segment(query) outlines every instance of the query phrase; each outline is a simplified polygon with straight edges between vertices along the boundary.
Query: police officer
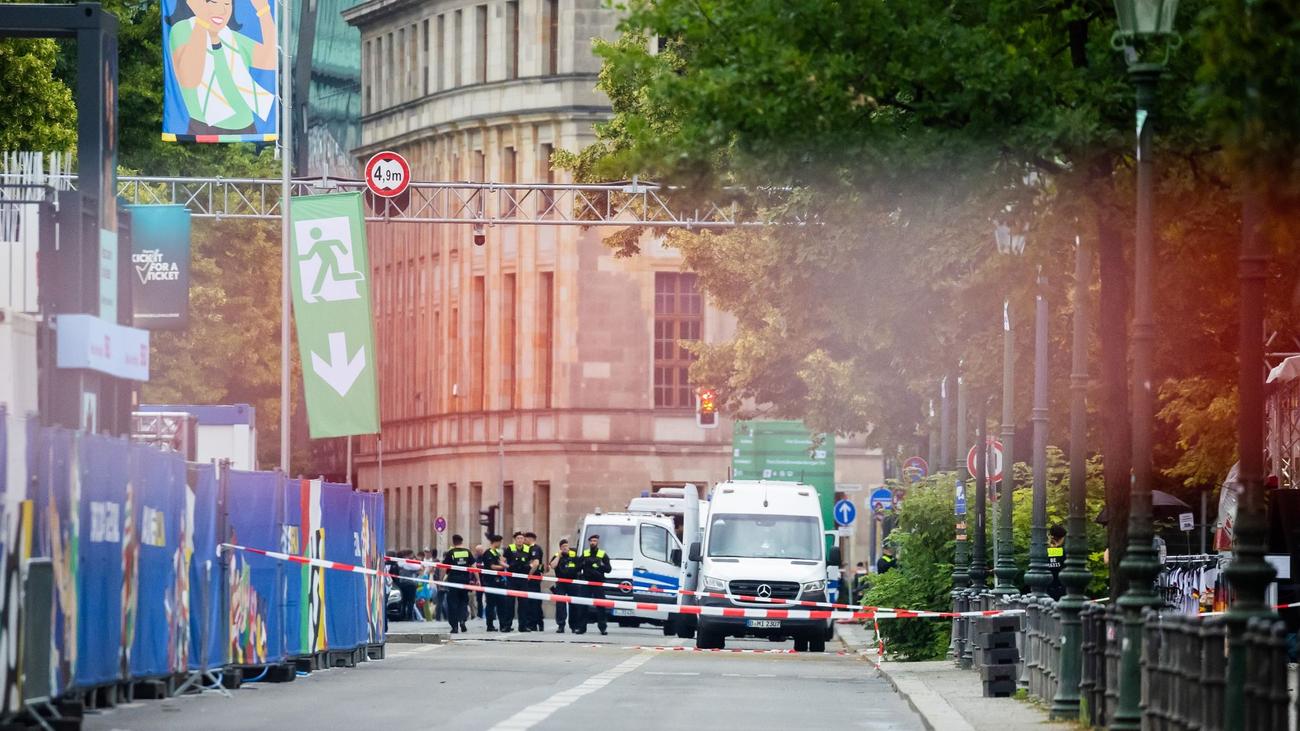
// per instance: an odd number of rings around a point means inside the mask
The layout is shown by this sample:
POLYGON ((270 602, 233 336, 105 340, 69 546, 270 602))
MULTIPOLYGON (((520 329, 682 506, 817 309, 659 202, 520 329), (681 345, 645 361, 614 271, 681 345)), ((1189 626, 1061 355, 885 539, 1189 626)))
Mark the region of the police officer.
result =
MULTIPOLYGON (((486 611, 485 609, 486 631, 491 632, 498 631, 494 623, 499 623, 503 629, 508 629, 512 620, 512 613, 507 612, 506 597, 495 593, 485 592, 486 611)), ((479 559, 480 568, 496 571, 504 570, 505 566, 501 548, 502 535, 490 534, 488 538, 490 545, 483 552, 479 559)), ((485 573, 480 575, 480 582, 484 588, 503 588, 502 577, 485 573)))
MULTIPOLYGON (((527 586, 527 590, 534 593, 542 593, 542 581, 541 577, 545 566, 544 550, 541 546, 536 545, 536 533, 529 531, 524 533, 524 540, 529 552, 529 578, 527 586)), ((544 624, 542 610, 542 603, 540 599, 527 599, 528 611, 527 620, 532 631, 544 631, 544 624)))
POLYGON ((877 559, 876 570, 876 574, 884 574, 896 567, 896 560, 894 556, 894 547, 890 544, 886 543, 883 547, 883 554, 877 559))
MULTIPOLYGON (((582 552, 579 562, 581 578, 588 581, 604 582, 607 575, 612 569, 608 555, 599 546, 599 535, 593 533, 588 540, 588 547, 582 552)), ((606 609, 594 607, 585 608, 581 630, 574 630, 579 634, 585 633, 593 613, 601 635, 607 635, 606 609)), ((603 587, 587 585, 583 594, 592 599, 600 599, 604 597, 603 587)))
POLYGON ((1047 548, 1047 555, 1048 567, 1052 576, 1052 580, 1047 589, 1047 593, 1055 600, 1059 600, 1065 593, 1065 588, 1059 576, 1064 564, 1064 544, 1067 532, 1062 524, 1054 524, 1049 531, 1049 544, 1047 548))
MULTIPOLYGON (((467 632, 468 589, 460 588, 448 588, 448 620, 451 625, 451 633, 467 632)), ((455 567, 469 568, 475 564, 472 552, 463 546, 464 538, 456 533, 452 538, 452 546, 444 555, 442 563, 455 567)), ((443 580, 452 584, 465 585, 471 583, 471 574, 467 571, 448 568, 443 580)))
MULTIPOLYGON (((557 553, 550 559, 550 566, 557 579, 571 579, 578 578, 579 560, 578 552, 570 549, 567 539, 562 539, 559 543, 557 553)), ((567 603, 557 601, 555 612, 557 626, 556 633, 563 633, 567 618, 571 630, 577 634, 580 615, 579 607, 575 605, 570 609, 567 603)), ((573 591, 575 585, 556 581, 551 593, 561 596, 573 596, 581 594, 573 591)))
MULTIPOLYGON (((509 577, 506 582, 507 588, 513 590, 528 591, 527 575, 530 571, 531 552, 523 541, 523 532, 514 531, 511 543, 502 551, 507 571, 519 575, 509 577)), ((527 613, 528 607, 525 599, 518 599, 516 608, 516 600, 510 597, 505 597, 507 611, 512 618, 517 617, 519 621, 519 631, 524 632, 530 631, 527 613)), ((506 632, 512 631, 508 620, 501 631, 506 632)))

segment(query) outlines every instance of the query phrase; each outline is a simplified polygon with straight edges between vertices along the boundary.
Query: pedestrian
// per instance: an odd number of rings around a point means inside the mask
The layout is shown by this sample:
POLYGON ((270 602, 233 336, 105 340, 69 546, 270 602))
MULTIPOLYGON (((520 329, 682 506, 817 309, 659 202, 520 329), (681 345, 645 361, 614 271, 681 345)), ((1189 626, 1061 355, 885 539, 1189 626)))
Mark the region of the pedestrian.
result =
POLYGON ((896 560, 894 556, 894 547, 890 544, 886 543, 883 547, 882 555, 877 559, 876 570, 876 574, 884 574, 896 567, 896 560))
POLYGON ((418 583, 410 579, 419 576, 419 563, 413 563, 414 552, 410 549, 402 549, 398 554, 399 558, 406 560, 399 562, 399 574, 398 587, 401 594, 401 606, 400 611, 401 621, 417 621, 415 614, 415 603, 418 583))
POLYGON ((1047 589, 1047 593, 1055 600, 1059 600, 1065 593, 1065 588, 1060 579, 1060 574, 1064 564, 1064 545, 1067 533, 1065 527, 1060 524, 1054 524, 1049 530, 1049 544, 1047 548, 1047 555, 1048 567, 1052 576, 1052 580, 1047 589))
MULTIPOLYGON (((497 631, 495 624, 499 624, 503 631, 509 631, 513 613, 508 613, 506 597, 495 593, 484 592, 486 631, 491 632, 497 631)), ((489 545, 483 552, 479 559, 479 566, 483 569, 494 571, 501 571, 505 569, 502 557, 501 546, 502 536, 491 533, 488 537, 489 545)), ((488 574, 480 574, 480 583, 485 589, 500 589, 505 585, 500 576, 488 574)))
POLYGON ((855 566, 852 591, 853 595, 851 601, 852 603, 857 604, 861 603, 865 594, 869 587, 869 576, 864 562, 858 562, 855 566))
MULTIPOLYGON (((470 591, 471 609, 471 617, 475 618, 480 620, 484 618, 485 607, 484 596, 483 592, 475 591, 470 591)), ((483 544, 476 544, 472 550, 473 565, 478 566, 484 550, 483 544)), ((476 572, 471 575, 471 583, 476 586, 480 586, 481 582, 480 577, 476 572)))
MULTIPOLYGON (((511 590, 528 591, 528 575, 530 571, 531 552, 523 542, 523 531, 514 531, 511 543, 505 548, 503 555, 507 570, 513 574, 507 580, 507 588, 511 590)), ((530 632, 527 600, 523 598, 515 599, 507 596, 511 616, 518 619, 520 632, 530 632)), ((511 631, 508 621, 507 626, 502 629, 503 633, 511 631)))
MULTIPOLYGON (((528 591, 538 594, 542 593, 542 581, 541 577, 545 567, 544 551, 541 546, 536 545, 536 534, 530 530, 524 534, 524 541, 529 551, 529 578, 527 586, 528 591)), ((540 599, 531 598, 526 600, 529 613, 529 622, 531 630, 540 632, 544 630, 542 603, 540 599)))
MULTIPOLYGON (((558 596, 576 596, 582 594, 572 591, 577 587, 573 584, 562 582, 561 579, 577 579, 579 561, 578 553, 570 548, 568 539, 562 539, 558 545, 558 551, 552 557, 549 565, 557 579, 551 591, 558 596)), ((572 631, 576 633, 581 613, 578 605, 571 606, 562 601, 555 604, 555 615, 557 626, 556 633, 563 633, 567 620, 572 631)))
MULTIPOLYGON (((579 560, 581 578, 588 581, 604 582, 607 575, 612 569, 608 556, 599 546, 599 535, 593 533, 588 540, 588 546, 581 555, 579 560)), ((606 609, 599 607, 584 607, 584 615, 580 630, 574 630, 578 634, 585 633, 593 615, 601 635, 607 635, 607 626, 606 609)), ((596 585, 587 585, 584 589, 584 595, 595 600, 604 599, 603 587, 596 585)))
MULTIPOLYGON (((468 597, 468 590, 450 586, 448 592, 448 620, 451 625, 451 633, 467 632, 466 620, 468 597)), ((471 551, 462 545, 464 540, 458 533, 452 536, 452 546, 443 557, 443 564, 464 569, 473 566, 473 557, 471 551)), ((465 585, 470 583, 471 575, 467 570, 459 570, 448 568, 444 580, 450 584, 465 585)))

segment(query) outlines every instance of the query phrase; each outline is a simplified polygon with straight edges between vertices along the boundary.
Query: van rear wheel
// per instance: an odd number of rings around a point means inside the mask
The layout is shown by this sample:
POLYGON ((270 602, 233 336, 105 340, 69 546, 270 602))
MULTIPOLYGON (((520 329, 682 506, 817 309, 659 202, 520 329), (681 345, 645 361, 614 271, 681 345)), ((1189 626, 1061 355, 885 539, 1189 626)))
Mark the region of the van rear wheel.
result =
POLYGON ((797 652, 809 652, 809 640, 803 637, 799 637, 794 640, 794 650, 797 652))
POLYGON ((820 638, 808 640, 808 651, 816 653, 825 653, 826 641, 820 638))
POLYGON ((676 637, 683 639, 692 639, 697 635, 694 627, 690 625, 685 621, 679 620, 676 627, 676 637))
POLYGON ((725 641, 721 633, 715 630, 711 632, 701 628, 697 631, 696 638, 696 648, 703 650, 723 649, 725 646, 725 641))

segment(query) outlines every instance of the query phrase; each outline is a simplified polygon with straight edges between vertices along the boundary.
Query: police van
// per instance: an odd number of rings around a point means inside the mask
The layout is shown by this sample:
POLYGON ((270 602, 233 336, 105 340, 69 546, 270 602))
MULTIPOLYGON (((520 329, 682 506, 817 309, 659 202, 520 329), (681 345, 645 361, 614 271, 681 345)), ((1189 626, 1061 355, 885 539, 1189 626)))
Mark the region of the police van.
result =
MULTIPOLYGON (((655 588, 674 590, 678 587, 679 566, 681 562, 681 545, 675 534, 673 520, 668 516, 626 512, 620 513, 595 512, 585 516, 577 534, 582 537, 575 549, 581 552, 587 549, 589 536, 600 535, 600 547, 609 555, 612 571, 606 578, 607 582, 619 584, 620 588, 606 588, 604 594, 607 599, 672 604, 676 602, 676 593, 651 590, 655 588)), ((668 613, 653 612, 640 614, 628 609, 613 609, 612 616, 620 626, 634 627, 644 622, 662 624, 668 613)))
MULTIPOLYGON (((687 574, 697 573, 699 591, 722 594, 726 597, 681 598, 682 603, 713 607, 768 609, 797 608, 799 601, 827 602, 828 566, 838 566, 840 559, 838 547, 827 549, 820 503, 816 489, 803 483, 763 481, 726 481, 713 487, 706 511, 701 511, 700 530, 689 539, 687 574), (760 597, 776 601, 744 601, 741 596, 760 597)), ((726 637, 763 637, 773 640, 793 639, 796 651, 823 652, 834 630, 830 620, 727 617, 700 615, 695 628, 696 647, 703 649, 723 649, 726 637)), ((690 629, 678 628, 678 636, 688 636, 690 629)))

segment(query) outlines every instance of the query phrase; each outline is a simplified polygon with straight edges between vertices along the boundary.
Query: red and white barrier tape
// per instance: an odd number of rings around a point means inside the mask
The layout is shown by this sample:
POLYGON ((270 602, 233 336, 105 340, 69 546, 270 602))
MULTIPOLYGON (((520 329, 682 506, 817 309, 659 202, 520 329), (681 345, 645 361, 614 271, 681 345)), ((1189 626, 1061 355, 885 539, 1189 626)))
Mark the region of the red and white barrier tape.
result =
MULTIPOLYGON (((892 611, 888 608, 806 600, 794 600, 717 592, 700 591, 644 585, 634 590, 648 593, 734 600, 752 603, 767 603, 793 606, 844 610, 853 612, 870 611, 892 611)), ((633 581, 607 582, 540 575, 533 575, 501 570, 486 569, 479 567, 463 567, 437 562, 386 556, 386 560, 398 563, 466 572, 475 575, 487 575, 568 584, 594 586, 628 592, 634 591, 633 581)))
POLYGON ((853 619, 976 616, 1023 613, 1023 610, 998 610, 962 613, 915 611, 892 608, 879 610, 871 609, 853 612, 821 610, 787 609, 768 609, 733 607, 713 607, 686 605, 666 605, 657 603, 602 599, 508 589, 443 581, 419 577, 404 577, 380 570, 333 561, 306 557, 222 542, 221 550, 235 550, 293 563, 374 576, 381 576, 456 589, 461 589, 510 597, 610 609, 624 609, 643 612, 671 612, 676 614, 765 619, 853 619))

